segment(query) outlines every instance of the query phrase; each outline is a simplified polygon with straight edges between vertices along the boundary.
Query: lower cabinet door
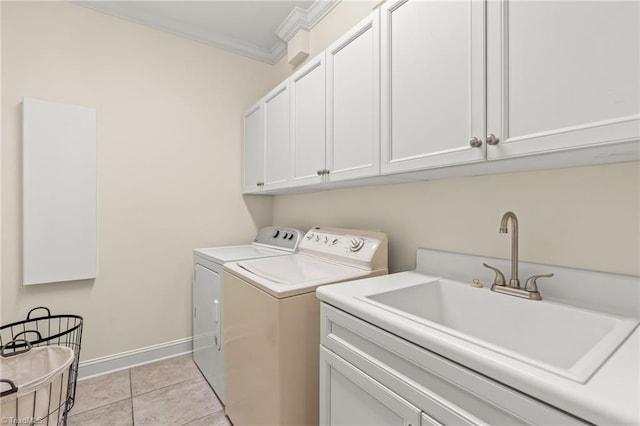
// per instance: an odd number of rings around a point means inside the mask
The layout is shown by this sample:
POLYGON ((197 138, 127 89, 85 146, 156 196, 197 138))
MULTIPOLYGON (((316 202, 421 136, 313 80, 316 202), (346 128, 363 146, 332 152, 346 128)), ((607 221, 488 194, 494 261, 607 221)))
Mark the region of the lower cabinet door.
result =
POLYGON ((421 410, 406 401, 344 360, 321 346, 320 351, 320 425, 340 425, 351 426, 362 425, 373 426, 377 425, 384 426, 419 426, 421 422, 421 410))
POLYGON ((421 426, 442 426, 442 424, 434 419, 430 416, 424 413, 422 413, 421 418, 421 426))

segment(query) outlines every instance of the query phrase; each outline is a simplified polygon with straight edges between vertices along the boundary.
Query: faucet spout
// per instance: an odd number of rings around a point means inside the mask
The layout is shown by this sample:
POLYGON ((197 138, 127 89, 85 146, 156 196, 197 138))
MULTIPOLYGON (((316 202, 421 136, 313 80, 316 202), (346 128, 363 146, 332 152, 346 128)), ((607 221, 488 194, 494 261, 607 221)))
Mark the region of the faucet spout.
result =
POLYGON ((502 233, 508 233, 508 224, 511 223, 511 277, 509 281, 509 286, 519 288, 520 286, 518 278, 518 222, 517 217, 513 212, 509 211, 502 216, 499 232, 502 233))

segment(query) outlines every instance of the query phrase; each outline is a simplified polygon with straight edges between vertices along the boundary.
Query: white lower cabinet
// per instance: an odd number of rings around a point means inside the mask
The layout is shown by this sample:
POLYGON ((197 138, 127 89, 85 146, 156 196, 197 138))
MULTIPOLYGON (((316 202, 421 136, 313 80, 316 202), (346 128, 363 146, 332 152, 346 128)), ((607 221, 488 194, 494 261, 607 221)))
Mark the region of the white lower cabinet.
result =
MULTIPOLYGON (((443 426, 440 422, 386 387, 332 352, 321 346, 320 352, 321 372, 320 384, 321 388, 320 399, 320 424, 337 426, 341 425, 348 426, 358 425, 377 426, 391 426, 395 425, 404 426, 443 426)), ((468 414, 460 412, 456 413, 453 406, 450 413, 456 424, 473 426, 473 422, 466 420, 468 414)))
POLYGON ((431 417, 424 413, 422 413, 421 416, 421 425, 424 426, 442 426, 442 424, 431 417))
POLYGON ((453 362, 322 302, 321 311, 320 387, 320 425, 327 425, 516 425, 577 425, 586 423, 577 418, 453 362))
POLYGON ((348 425, 390 426, 394 425, 405 426, 420 426, 421 414, 420 410, 362 372, 328 350, 320 348, 321 376, 320 381, 322 391, 320 397, 321 412, 320 417, 320 424, 327 425, 348 425))

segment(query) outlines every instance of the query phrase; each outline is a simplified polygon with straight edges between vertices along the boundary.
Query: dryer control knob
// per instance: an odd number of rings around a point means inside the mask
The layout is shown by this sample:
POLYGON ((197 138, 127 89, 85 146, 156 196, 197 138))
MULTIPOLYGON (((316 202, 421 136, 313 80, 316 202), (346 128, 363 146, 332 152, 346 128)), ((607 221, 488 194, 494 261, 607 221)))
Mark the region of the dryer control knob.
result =
POLYGON ((314 237, 314 233, 309 233, 306 237, 306 239, 310 240, 314 237))
POLYGON ((272 236, 272 238, 274 238, 278 237, 279 233, 280 235, 280 230, 275 230, 275 231, 272 236))
POLYGON ((287 233, 285 232, 282 238, 285 239, 287 239, 289 237, 289 233, 287 233))
POLYGON ((356 252, 360 250, 364 246, 365 242, 363 238, 354 238, 351 240, 350 251, 352 252, 356 252))

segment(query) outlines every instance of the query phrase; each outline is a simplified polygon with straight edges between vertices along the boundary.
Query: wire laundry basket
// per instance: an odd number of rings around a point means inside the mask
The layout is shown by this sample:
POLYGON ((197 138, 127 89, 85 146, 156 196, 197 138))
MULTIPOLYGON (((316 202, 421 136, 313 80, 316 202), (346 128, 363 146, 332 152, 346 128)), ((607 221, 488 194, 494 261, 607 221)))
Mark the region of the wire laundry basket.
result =
POLYGON ((66 409, 68 402, 69 383, 71 367, 75 357, 73 350, 67 347, 53 345, 34 348, 24 339, 17 339, 0 347, 0 411, 2 424, 9 424, 53 426, 66 425, 66 409))
POLYGON ((74 405, 83 326, 83 320, 81 316, 68 314, 60 315, 52 315, 48 307, 37 307, 30 310, 24 320, 0 326, 0 347, 17 339, 27 341, 22 343, 14 342, 12 346, 14 350, 24 349, 29 345, 35 347, 56 345, 71 348, 74 353, 74 357, 69 374, 67 400, 63 416, 65 426, 67 414, 74 405), (40 310, 42 315, 36 316, 40 310))

